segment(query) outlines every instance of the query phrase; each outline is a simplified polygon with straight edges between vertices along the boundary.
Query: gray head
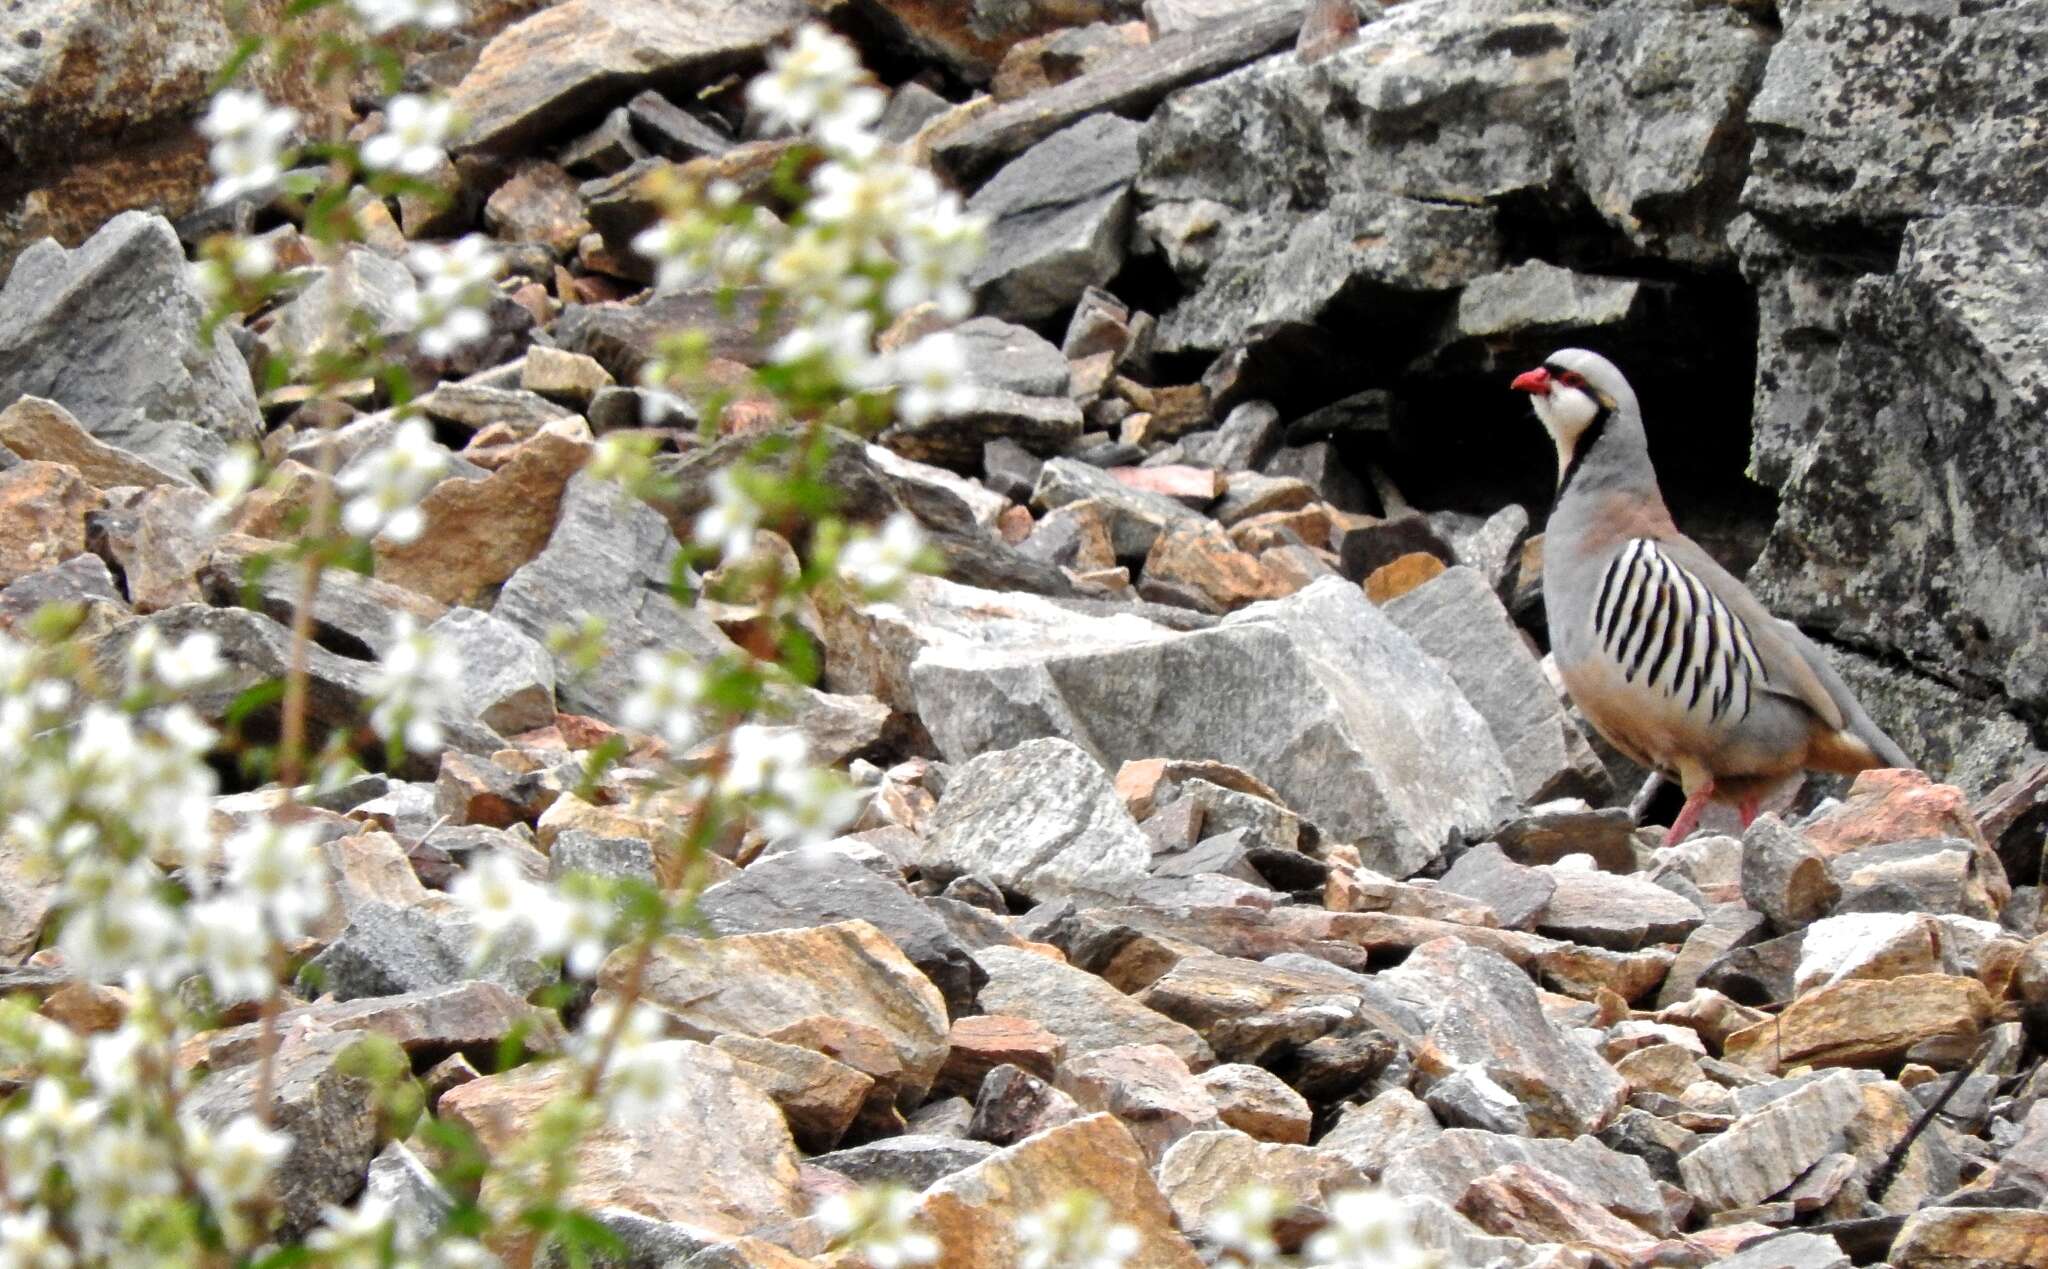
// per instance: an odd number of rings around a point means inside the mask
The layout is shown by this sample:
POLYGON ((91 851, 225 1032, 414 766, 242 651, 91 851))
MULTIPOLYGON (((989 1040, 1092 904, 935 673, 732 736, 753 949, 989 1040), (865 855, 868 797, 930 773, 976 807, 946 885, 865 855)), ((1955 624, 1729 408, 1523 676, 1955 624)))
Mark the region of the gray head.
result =
POLYGON ((1529 393, 1535 413, 1552 438, 1558 453, 1561 482, 1570 474, 1583 446, 1590 450, 1609 427, 1628 436, 1626 443, 1640 449, 1641 425, 1638 400, 1623 374, 1608 359, 1586 349, 1568 348, 1553 352, 1542 365, 1513 379, 1512 389, 1529 393))

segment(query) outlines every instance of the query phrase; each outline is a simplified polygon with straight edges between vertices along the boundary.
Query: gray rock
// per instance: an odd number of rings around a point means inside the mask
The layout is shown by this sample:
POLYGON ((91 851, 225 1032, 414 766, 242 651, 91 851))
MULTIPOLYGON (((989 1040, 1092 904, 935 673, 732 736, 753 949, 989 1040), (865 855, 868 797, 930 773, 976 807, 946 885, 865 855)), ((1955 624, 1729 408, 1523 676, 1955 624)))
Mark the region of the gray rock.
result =
POLYGON ((354 907, 345 931, 301 969, 301 982, 310 994, 328 995, 343 1001, 424 991, 471 979, 495 982, 523 997, 554 977, 538 963, 500 950, 479 966, 472 957, 475 934, 472 924, 457 913, 371 902, 354 907))
POLYGON ((1087 287, 1107 283, 1121 268, 1129 216, 1130 188, 1137 171, 1139 124, 1111 115, 1095 115, 1048 137, 1006 165, 967 202, 970 211, 990 218, 987 252, 968 280, 985 312, 1022 322, 1048 317, 1072 305, 1087 287))
MULTIPOLYGON (((312 606, 315 641, 330 649, 362 650, 364 656, 381 656, 393 645, 396 622, 400 614, 410 615, 418 626, 430 626, 447 612, 438 601, 376 578, 345 570, 327 568, 322 573, 312 606)), ((277 543, 232 535, 214 542, 195 578, 205 599, 216 606, 250 605, 285 626, 290 625, 303 588, 300 571, 293 567, 265 567, 259 572, 249 567, 255 555, 276 552, 277 543)), ((136 547, 117 545, 115 549, 131 561, 137 559, 136 547)), ((136 565, 129 564, 132 584, 136 565)), ((151 518, 145 513, 144 533, 151 518)))
POLYGON ((1595 207, 1636 245, 1658 257, 1700 265, 1724 264, 1730 256, 1724 238, 1747 168, 1753 138, 1744 112, 1764 73, 1774 38, 1757 15, 1735 6, 1696 6, 1681 0, 1642 0, 1597 11, 1573 34, 1574 74, 1571 113, 1577 175, 1595 207))
POLYGON ((1704 914, 1693 901, 1638 876, 1599 871, 1582 858, 1579 866, 1553 865, 1544 867, 1556 888, 1535 922, 1538 932, 1586 945, 1628 951, 1649 945, 1680 942, 1703 921, 1704 914))
POLYGON ((861 1185, 898 1185, 920 1192, 941 1178, 982 1161, 997 1152, 997 1147, 982 1141, 965 1140, 957 1137, 910 1133, 889 1139, 812 1157, 808 1163, 838 1173, 861 1185))
POLYGON ((1012 439, 1034 453, 1050 454, 1067 447, 1082 434, 1081 408, 1067 395, 1070 375, 1067 362, 1055 346, 1027 328, 987 315, 960 324, 951 332, 961 343, 965 364, 960 380, 967 389, 960 404, 914 424, 900 420, 881 435, 881 443, 907 457, 965 470, 979 463, 985 443, 1002 438, 1012 439))
POLYGON ((1468 1129, 1449 1129, 1400 1153, 1389 1160, 1381 1179, 1388 1191, 1399 1196, 1430 1196, 1453 1204, 1473 1180, 1509 1164, 1527 1164, 1584 1187, 1612 1213, 1651 1232, 1672 1232, 1671 1216, 1657 1183, 1641 1159, 1612 1150, 1588 1135, 1569 1139, 1519 1137, 1468 1129))
POLYGON ((1982 855, 1971 842, 1955 838, 1929 838, 1861 847, 1833 857, 1827 865, 1834 881, 1840 886, 1840 896, 1833 909, 1836 913, 1917 912, 1957 915, 1995 921, 1998 907, 1983 877, 1982 855))
POLYGON ((1612 343, 1614 335, 1668 324, 1677 307, 1678 291, 1673 285, 1634 278, 1580 273, 1539 260, 1532 260, 1471 280, 1463 289, 1435 360, 1440 369, 1464 371, 1498 371, 1523 363, 1530 345, 1612 343))
POLYGON ((163 217, 137 211, 118 214, 80 247, 68 251, 50 239, 36 243, 21 254, 0 295, 0 402, 31 394, 58 402, 95 436, 176 473, 191 473, 205 480, 229 443, 256 439, 262 426, 250 373, 224 328, 203 343, 198 336, 207 311, 175 233, 163 217))
POLYGON ((23 576, 0 589, 0 626, 10 626, 26 620, 46 604, 61 603, 88 609, 104 605, 116 617, 129 615, 127 602, 116 587, 105 561, 97 555, 87 553, 23 576))
POLYGON ((1516 793, 1525 803, 1539 803, 1562 797, 1580 797, 1598 804, 1614 795, 1607 775, 1583 734, 1570 719, 1536 657, 1484 575, 1460 565, 1386 604, 1384 613, 1438 661, 1488 723, 1513 776, 1516 793))
POLYGON ((2048 759, 2048 752, 2034 742, 2034 733, 2023 718, 1933 678, 1899 668, 1896 664, 1826 643, 1822 652, 1868 711, 1917 763, 1945 782, 1957 785, 1972 797, 1982 797, 2021 768, 2048 759))
POLYGON ((1407 1002, 1432 1015, 1426 1040, 1444 1067, 1432 1074, 1431 1082, 1474 1064, 1521 1103, 1537 1136, 1570 1136, 1597 1131, 1618 1111, 1628 1092, 1625 1083, 1589 1043, 1551 1022, 1544 1014, 1535 986, 1523 971, 1498 952, 1446 938, 1424 944, 1396 969, 1380 974, 1376 980, 1407 1002))
POLYGON ((582 829, 566 829, 557 834, 548 851, 548 876, 552 882, 572 873, 581 872, 609 878, 633 878, 653 882, 657 875, 652 843, 639 838, 601 836, 582 829))
POLYGON ((1558 886, 1550 870, 1526 866, 1508 859, 1496 843, 1484 842, 1462 853, 1438 882, 1439 889, 1481 901, 1493 910, 1503 929, 1532 930, 1558 886))
POLYGON ((535 1269, 664 1269, 693 1262, 716 1251, 725 1236, 690 1223, 666 1221, 621 1208, 596 1207, 587 1214, 615 1240, 617 1250, 571 1255, 556 1238, 549 1238, 536 1250, 531 1261, 535 1269))
POLYGON ((1429 1107, 1404 1088, 1394 1087, 1361 1105, 1345 1107, 1331 1129, 1317 1142, 1317 1148, 1338 1155, 1371 1180, 1379 1180, 1386 1168, 1413 1148, 1423 1145, 1442 1135, 1443 1129, 1429 1107))
POLYGON ((921 848, 919 862, 926 871, 946 875, 976 874, 1038 899, 1070 896, 1102 900, 1127 893, 1147 873, 1151 846, 1123 804, 1106 772, 1084 749, 1062 738, 1045 738, 972 757, 952 773, 921 848))
POLYGON ((889 101, 876 125, 876 131, 884 140, 899 144, 910 140, 928 123, 949 111, 953 104, 929 88, 913 80, 897 86, 890 95, 889 101))
POLYGON ((466 711, 506 737, 549 725, 555 721, 555 665, 553 657, 540 642, 499 617, 473 609, 455 607, 428 628, 429 635, 446 641, 463 661, 462 694, 466 711))
POLYGON ((1799 1231, 1787 1231, 1746 1244, 1739 1252, 1715 1262, 1723 1269, 1850 1269, 1853 1263, 1832 1235, 1799 1231))
POLYGON ((509 152, 621 101, 655 82, 674 87, 701 77, 714 79, 736 60, 756 56, 802 21, 806 10, 792 0, 776 0, 731 11, 705 0, 577 0, 540 12, 497 33, 450 96, 468 124, 461 138, 462 148, 509 152))
POLYGON ((1626 808, 1616 807, 1594 809, 1571 799, 1540 806, 1499 826, 1495 839, 1509 858, 1525 864, 1551 864, 1575 854, 1591 856, 1598 866, 1611 872, 1626 873, 1636 871, 1635 826, 1626 808))
POLYGON ((1688 935, 1669 971, 1656 999, 1657 1008, 1669 1008, 1689 998, 1700 983, 1703 974, 1731 951, 1763 938, 1768 932, 1766 920, 1761 914, 1736 905, 1724 905, 1709 913, 1704 921, 1688 935))
POLYGON ((1802 928, 1828 913, 1841 891, 1824 858, 1800 833, 1784 824, 1777 816, 1768 814, 1758 818, 1744 833, 1741 872, 1742 897, 1749 907, 1764 916, 1780 933, 1802 928))
POLYGON ((1679 1168, 1687 1189, 1709 1213, 1756 1204, 1785 1188, 1819 1158, 1838 1149, 1843 1134, 1864 1106, 1858 1079, 1851 1072, 1833 1072, 1817 1078, 1752 1113, 1745 1114, 1729 1127, 1680 1159, 1679 1168))
POLYGON ((1445 673, 1353 586, 1327 578, 1286 599, 1248 606, 1208 630, 1109 647, 1024 646, 996 658, 984 647, 928 647, 911 667, 912 692, 940 750, 956 762, 1027 735, 1070 738, 1111 768, 1126 760, 1161 756, 1222 761, 1255 774, 1332 840, 1360 842, 1379 870, 1404 878, 1429 863, 1453 834, 1479 835, 1501 819, 1512 797, 1510 776, 1491 732, 1445 673))
POLYGON ((1292 42, 1302 22, 1298 5, 1276 4, 1241 13, 1233 20, 1200 29, 1175 33, 1065 83, 995 107, 935 141, 933 158, 956 175, 969 176, 982 172, 1085 117, 1102 113, 1136 115, 1175 89, 1209 79, 1292 42))
POLYGON ((755 861, 736 877, 705 890, 696 903, 698 913, 720 936, 816 926, 852 919, 865 919, 893 942, 941 991, 953 1016, 967 1012, 985 975, 944 923, 900 884, 842 854, 788 852, 755 861))
POLYGON ((360 346, 366 330, 388 340, 409 330, 408 307, 416 298, 418 287, 409 266, 366 247, 347 247, 331 266, 315 270, 303 289, 277 309, 270 324, 261 331, 260 342, 269 356, 283 360, 296 375, 308 372, 318 357, 344 354, 360 346))
POLYGON ((1071 1096, 1016 1066, 1006 1064, 991 1070, 978 1091, 968 1136, 1004 1147, 1044 1129, 1081 1118, 1084 1112, 1071 1096))
POLYGON ((1395 410, 1394 394, 1385 389, 1375 388, 1358 392, 1316 409, 1287 424, 1286 437, 1290 442, 1299 443, 1335 436, 1368 433, 1384 434, 1392 430, 1395 410))
POLYGON ((961 378, 977 386, 1004 390, 1028 396, 1066 396, 1071 372, 1066 358, 1054 345, 1030 329, 995 317, 980 315, 951 329, 961 346, 965 364, 961 378))
POLYGON ((1195 433, 1184 439, 1183 444, 1188 462, 1232 473, 1256 472, 1274 452, 1281 438, 1278 410, 1265 401, 1246 401, 1234 407, 1226 417, 1222 426, 1211 433, 1195 433))
MULTIPOLYGON (((2044 600, 2044 542, 2034 529, 2044 517, 2034 423, 2048 407, 2048 336, 2030 316, 2048 299, 2048 214, 2040 211, 1975 208, 1916 223, 1906 231, 1896 274, 1857 281, 1835 313, 1815 312, 1807 320, 1817 328, 1835 317, 1834 356, 1806 359, 1802 374, 1758 395, 1758 445, 1795 453, 1782 488, 1777 524, 1749 583, 1782 616, 1920 664, 1949 681, 1979 681, 2024 702, 2048 695, 2048 652, 2033 615, 2044 600), (1904 356, 1923 369, 1899 383, 1894 370, 1904 356)), ((1799 313, 1788 313, 1772 323, 1782 339, 1801 333, 1799 313)), ((2024 153, 2011 153, 1995 170, 2019 174, 2028 166, 2024 153)), ((1802 362, 1777 356, 1771 368, 1782 373, 1802 371, 1802 362)), ((1854 205, 1858 191, 1829 196, 1835 206, 1854 205)), ((1751 272, 1770 269, 1768 255, 1751 254, 1751 272)), ((1802 12, 1831 14, 1837 6, 1818 5, 1802 12)))
POLYGON ((389 1141, 371 1162, 363 1188, 366 1199, 386 1205, 396 1228, 417 1245, 425 1243, 453 1210, 454 1200, 431 1170, 401 1141, 389 1141))
POLYGON ((1054 457, 1043 464, 1031 503, 1046 512, 1084 500, 1098 501, 1109 515, 1112 550, 1118 559, 1144 558, 1161 534, 1173 526, 1200 524, 1203 517, 1175 500, 1158 493, 1127 486, 1099 468, 1075 459, 1054 457))
POLYGON ((866 457, 891 488, 891 492, 927 524, 949 527, 967 524, 991 530, 1008 503, 1002 494, 996 493, 977 482, 941 468, 907 459, 882 446, 872 445, 866 448, 866 457))
POLYGON ((679 161, 700 157, 721 155, 732 149, 735 143, 726 132, 676 105, 657 90, 649 89, 634 96, 624 107, 635 133, 652 149, 666 158, 679 161))
POLYGON ((1455 513, 1434 513, 1429 518, 1439 534, 1451 548, 1456 563, 1474 569, 1506 600, 1505 588, 1519 562, 1520 549, 1528 533, 1529 519, 1527 510, 1518 504, 1512 504, 1488 517, 1460 516, 1455 513))
POLYGON ((1481 1067, 1465 1066, 1429 1086, 1425 1098, 1427 1105, 1444 1124, 1453 1127, 1468 1128, 1520 1136, 1532 1136, 1533 1131, 1527 1111, 1515 1097, 1498 1083, 1481 1067))
POLYGON ((999 438, 984 445, 982 466, 984 484, 995 493, 1021 504, 1029 502, 1044 462, 1009 438, 999 438))
MULTIPOLYGON (((974 957, 990 977, 979 995, 983 1012, 1030 1019, 1062 1039, 1067 1058, 1123 1045, 1162 1044, 1198 1071, 1214 1063, 1215 1056, 1206 1041, 1192 1029, 1128 997, 1097 976, 1032 951, 1006 947, 984 947, 974 957)), ((976 1136, 982 1137, 978 1104, 976 1136)), ((982 1100, 991 1094, 985 1081, 982 1100)))
MULTIPOLYGON (((535 434, 551 423, 576 417, 575 412, 558 405, 536 392, 518 388, 497 387, 468 382, 444 383, 416 401, 417 407, 430 418, 474 433, 492 424, 504 424, 522 436, 535 434)), ((600 374, 602 367, 592 367, 600 374)))
POLYGON ((1333 446, 1328 441, 1317 441, 1304 445, 1289 445, 1277 451, 1264 467, 1265 474, 1303 480, 1315 490, 1320 500, 1339 510, 1363 513, 1372 505, 1364 484, 1343 463, 1333 446))
POLYGON ((1748 113, 1758 143, 1744 200, 1749 207, 1804 225, 1884 224, 1986 203, 2039 208, 2048 192, 2048 141, 2034 125, 2034 109, 2048 89, 2048 70, 2037 55, 2043 19, 2028 0, 1998 0, 1981 6, 1921 8, 1903 5, 1875 10, 1848 0, 1819 0, 1787 7, 1783 32, 1748 113))

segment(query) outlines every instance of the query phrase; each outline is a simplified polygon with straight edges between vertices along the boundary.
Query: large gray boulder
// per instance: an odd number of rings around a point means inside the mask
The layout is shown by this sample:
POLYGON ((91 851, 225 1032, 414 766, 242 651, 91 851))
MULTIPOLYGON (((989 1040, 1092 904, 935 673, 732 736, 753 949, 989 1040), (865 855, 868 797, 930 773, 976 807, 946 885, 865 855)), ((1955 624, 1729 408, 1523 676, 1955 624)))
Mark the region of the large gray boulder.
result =
POLYGON ((1137 173, 1139 124, 1113 115, 1094 115, 1042 141, 1003 168, 969 200, 969 210, 990 218, 987 253, 970 278, 984 311, 1021 322, 1045 318, 1071 306, 1086 288, 1108 282, 1121 268, 1128 229, 1131 183, 1137 173))
POLYGON ((1042 628, 1011 646, 936 640, 919 652, 909 675, 918 712, 946 757, 957 762, 1038 735, 1073 740, 1111 770, 1125 760, 1158 757, 1220 760, 1250 771, 1335 840, 1359 842, 1371 866, 1406 877, 1428 864, 1454 835, 1475 838, 1503 818, 1514 798, 1514 780, 1489 727, 1445 671, 1353 585, 1331 577, 1283 600, 1251 605, 1211 629, 1178 635, 1138 631, 1135 641, 1104 645, 1080 635, 1067 641, 1042 628))
POLYGON ((1804 374, 1759 382, 1758 445, 1771 447, 1783 477, 1778 523, 1749 581, 1778 613, 1857 645, 1888 650, 1947 680, 1987 684, 2024 706, 2048 706, 2048 646, 2038 617, 2048 597, 2048 553, 2039 530, 2048 517, 2048 455, 2041 446, 2041 420, 2048 415, 2048 330, 2038 318, 2048 305, 2048 212, 1978 207, 1917 222, 1906 231, 1896 273, 1837 282, 1833 306, 1784 282, 1765 335, 1791 340, 1804 322, 1833 337, 1828 351, 1776 359, 1774 369, 1804 374))
POLYGON ((200 336, 207 309, 176 234, 163 216, 125 211, 74 250, 46 238, 23 251, 0 293, 0 403, 30 394, 62 404, 92 435, 173 471, 206 475, 231 442, 256 439, 262 421, 249 371, 224 329, 200 336))

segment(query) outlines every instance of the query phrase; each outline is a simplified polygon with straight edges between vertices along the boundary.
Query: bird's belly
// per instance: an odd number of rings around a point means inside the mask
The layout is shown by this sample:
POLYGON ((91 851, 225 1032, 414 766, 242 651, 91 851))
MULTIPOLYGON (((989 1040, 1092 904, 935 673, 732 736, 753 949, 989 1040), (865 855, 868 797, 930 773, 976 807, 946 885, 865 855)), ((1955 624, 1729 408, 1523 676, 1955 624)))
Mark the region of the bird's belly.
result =
POLYGON ((1657 689, 1625 680, 1619 668, 1596 654, 1561 674, 1574 703, 1606 740, 1639 764, 1673 774, 1692 764, 1712 770, 1711 756, 1721 748, 1721 738, 1704 711, 1689 709, 1684 700, 1657 689))

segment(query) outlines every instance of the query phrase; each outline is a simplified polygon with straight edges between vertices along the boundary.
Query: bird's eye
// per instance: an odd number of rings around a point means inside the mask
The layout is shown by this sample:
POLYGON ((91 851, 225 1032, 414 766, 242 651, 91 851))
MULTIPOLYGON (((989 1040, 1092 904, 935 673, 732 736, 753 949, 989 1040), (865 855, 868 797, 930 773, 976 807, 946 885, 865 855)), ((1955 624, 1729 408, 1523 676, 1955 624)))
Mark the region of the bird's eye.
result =
POLYGON ((1575 371, 1565 371, 1559 377, 1560 381, 1565 385, 1576 389, 1584 387, 1586 382, 1583 376, 1575 371))

